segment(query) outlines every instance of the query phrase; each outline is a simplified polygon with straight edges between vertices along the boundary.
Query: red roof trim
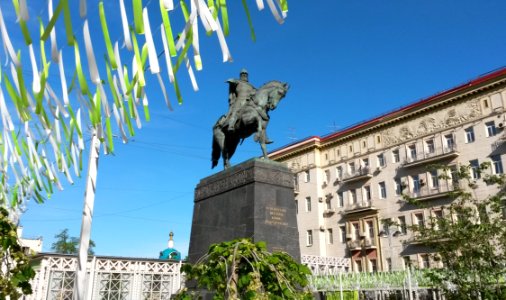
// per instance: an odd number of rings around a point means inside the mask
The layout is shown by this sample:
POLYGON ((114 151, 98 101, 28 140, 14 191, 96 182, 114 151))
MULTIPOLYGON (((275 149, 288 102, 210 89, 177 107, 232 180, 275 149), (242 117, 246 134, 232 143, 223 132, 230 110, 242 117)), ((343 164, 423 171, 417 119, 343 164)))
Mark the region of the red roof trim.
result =
POLYGON ((317 138, 322 142, 325 142, 332 139, 358 129, 375 123, 385 118, 423 105, 440 99, 446 96, 456 93, 473 86, 478 85, 501 76, 506 75, 506 66, 496 71, 491 72, 472 80, 453 88, 441 92, 421 100, 385 114, 370 120, 358 124, 349 128, 342 130, 321 138, 318 136, 313 136, 286 146, 269 154, 272 155, 278 155, 284 152, 287 148, 295 145, 304 143, 312 139, 317 138))

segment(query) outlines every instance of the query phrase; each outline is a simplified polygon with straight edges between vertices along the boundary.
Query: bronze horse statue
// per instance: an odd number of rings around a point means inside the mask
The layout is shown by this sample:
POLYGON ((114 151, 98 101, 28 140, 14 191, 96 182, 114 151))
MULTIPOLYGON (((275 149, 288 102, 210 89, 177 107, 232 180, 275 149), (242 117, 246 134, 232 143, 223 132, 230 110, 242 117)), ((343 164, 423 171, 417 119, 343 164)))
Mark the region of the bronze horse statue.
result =
POLYGON ((228 116, 222 115, 213 127, 212 169, 217 166, 220 156, 223 158, 224 168, 230 167, 230 159, 236 151, 237 146, 254 133, 256 134, 254 138, 261 146, 263 157, 267 159, 266 140, 266 135, 265 133, 269 118, 268 112, 275 109, 282 98, 284 98, 289 88, 288 84, 273 80, 267 83, 258 89, 254 95, 240 110, 238 116, 239 116, 234 131, 229 130, 226 120, 228 116))

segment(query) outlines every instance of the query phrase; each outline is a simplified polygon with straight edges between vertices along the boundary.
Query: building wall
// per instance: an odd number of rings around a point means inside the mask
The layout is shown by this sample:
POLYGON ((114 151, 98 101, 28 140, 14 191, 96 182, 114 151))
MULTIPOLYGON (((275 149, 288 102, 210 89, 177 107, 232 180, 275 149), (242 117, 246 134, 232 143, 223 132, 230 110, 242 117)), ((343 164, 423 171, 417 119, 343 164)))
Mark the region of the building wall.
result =
MULTIPOLYGON (((405 260, 408 256, 412 263, 423 267, 426 259, 423 247, 409 242, 412 237, 410 231, 394 225, 390 226, 387 233, 382 220, 389 219, 398 224, 404 218, 407 227, 437 213, 441 206, 450 200, 444 193, 456 187, 452 180, 441 180, 427 169, 430 164, 439 163, 455 168, 462 165, 469 165, 473 159, 481 163, 494 159, 505 165, 502 124, 506 125, 504 110, 506 98, 506 85, 501 77, 480 86, 439 99, 428 101, 412 109, 385 115, 380 121, 368 126, 362 126, 348 134, 336 133, 335 137, 316 139, 308 145, 307 141, 300 142, 300 147, 294 144, 270 154, 272 159, 284 162, 294 171, 296 183, 295 200, 297 204, 301 254, 334 257, 347 257, 352 259, 352 269, 356 271, 397 270, 405 268, 405 260), (426 209, 407 204, 402 198, 401 193, 425 199, 426 209), (495 134, 490 134, 491 126, 495 126, 495 134), (474 141, 468 140, 472 130, 474 141)), ((477 180, 476 196, 482 198, 495 192, 495 188, 477 180)))

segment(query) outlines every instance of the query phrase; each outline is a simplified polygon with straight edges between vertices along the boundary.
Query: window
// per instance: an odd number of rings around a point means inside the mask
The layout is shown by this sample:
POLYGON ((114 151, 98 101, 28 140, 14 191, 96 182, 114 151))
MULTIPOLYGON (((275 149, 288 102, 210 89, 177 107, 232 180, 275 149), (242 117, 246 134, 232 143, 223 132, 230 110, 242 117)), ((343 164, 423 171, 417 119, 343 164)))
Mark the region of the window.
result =
POLYGON ((430 154, 435 153, 435 149, 434 140, 430 139, 432 140, 428 140, 424 143, 426 143, 426 150, 428 154, 430 154))
POLYGON ((491 156, 493 172, 495 174, 500 174, 504 173, 503 168, 503 167, 500 155, 493 155, 495 156, 491 156))
POLYGON ((436 170, 434 170, 430 172, 430 184, 432 188, 438 188, 439 186, 439 182, 438 175, 436 170))
POLYGON ((430 259, 428 254, 423 254, 421 255, 420 255, 422 266, 421 264, 422 268, 430 268, 430 259))
POLYGON ((404 268, 406 269, 410 269, 411 267, 411 261, 410 256, 404 256, 403 258, 404 268))
POLYGON ((437 229, 443 221, 443 211, 441 210, 436 210, 432 212, 433 216, 433 224, 432 224, 435 229, 437 229))
POLYGON ((365 168, 369 167, 369 160, 368 158, 364 158, 363 160, 362 158, 362 167, 365 168))
POLYGON ((364 194, 364 200, 368 201, 371 200, 371 191, 370 186, 364 186, 363 190, 364 194))
POLYGON ((466 143, 471 143, 475 141, 474 129, 473 127, 469 127, 465 129, 466 139, 466 143))
POLYGON ((350 162, 348 165, 350 174, 354 174, 355 172, 355 164, 354 162, 350 162))
POLYGON ((389 235, 390 233, 390 225, 392 221, 391 218, 387 218, 383 220, 382 225, 382 229, 385 234, 389 235))
POLYGON ((349 153, 352 154, 353 152, 353 146, 351 145, 349 145, 349 153))
POLYGON ((313 234, 312 230, 307 230, 306 236, 307 240, 306 238, 307 245, 306 243, 307 246, 312 246, 313 244, 313 234))
POLYGON ((387 271, 392 271, 392 260, 391 258, 388 258, 386 259, 387 271))
POLYGON ((307 169, 304 173, 305 182, 310 182, 310 171, 308 170, 307 169))
POLYGON ((353 236, 354 240, 358 240, 360 239, 360 235, 359 224, 357 223, 352 223, 353 229, 353 236))
POLYGON ((326 200, 326 209, 330 210, 331 208, 332 210, 331 200, 332 199, 328 198, 326 200))
POLYGON ((367 145, 366 141, 362 141, 362 148, 365 149, 366 149, 367 145))
POLYGON ((400 216, 398 217, 399 231, 403 234, 407 234, 407 229, 406 220, 404 216, 400 216))
POLYGON ((381 137, 382 136, 378 135, 376 137, 376 141, 379 145, 381 142, 381 137))
POLYGON ((411 191, 414 193, 418 193, 420 190, 420 180, 418 175, 412 175, 411 178, 413 190, 411 191))
POLYGON ((393 162, 395 163, 400 162, 400 154, 398 149, 394 150, 393 149, 392 154, 393 162))
POLYGON ((484 108, 488 108, 489 106, 488 100, 486 98, 485 100, 484 98, 483 103, 484 108))
POLYGON ((401 180, 399 178, 395 178, 394 180, 395 186, 395 192, 397 196, 401 195, 402 193, 402 187, 401 180))
POLYGON ((310 212, 311 210, 311 197, 306 197, 306 212, 310 212))
POLYGON ((341 243, 345 243, 347 239, 346 234, 346 228, 345 226, 341 226, 339 227, 340 233, 340 239, 341 243))
POLYGON ((420 226, 418 227, 423 228, 425 226, 424 221, 423 213, 415 213, 414 216, 414 225, 420 226))
POLYGON ((354 189, 349 191, 350 198, 350 202, 351 204, 355 204, 357 203, 357 199, 356 190, 355 191, 354 189))
POLYGON ((298 176, 296 173, 293 177, 294 183, 294 187, 295 191, 298 191, 299 189, 299 183, 298 176))
POLYGON ((386 163, 385 161, 384 154, 379 154, 377 157, 379 167, 385 167, 386 163))
POLYGON ((325 170, 325 182, 328 183, 330 182, 330 170, 325 170))
POLYGON ((379 194, 381 199, 385 199, 387 195, 386 192, 386 186, 385 182, 381 182, 378 184, 379 188, 379 194))
POLYGON ((298 200, 295 200, 295 204, 296 214, 298 214, 298 200))
POLYGON ((494 121, 490 121, 485 123, 486 129, 486 136, 489 137, 496 135, 496 130, 495 123, 494 121))
POLYGON ((355 260, 355 267, 357 272, 362 272, 362 264, 361 260, 355 260))
POLYGON ((337 166, 339 167, 336 167, 336 178, 338 179, 342 179, 343 175, 343 170, 341 166, 337 166))
POLYGON ((416 159, 417 152, 416 149, 416 145, 410 145, 408 148, 409 157, 412 159, 416 159))
POLYGON ((470 167, 471 177, 475 180, 480 178, 479 161, 476 159, 474 160, 469 161, 470 167))
POLYGON ((453 149, 454 147, 454 139, 453 134, 448 134, 444 136, 445 140, 446 146, 448 149, 453 149))
POLYGON ((370 262, 371 272, 375 273, 376 271, 377 273, 377 263, 376 259, 370 259, 370 262))
POLYGON ((327 240, 328 244, 333 244, 333 231, 332 229, 328 229, 327 232, 327 240))
POLYGON ((343 192, 337 192, 338 200, 338 206, 340 207, 344 207, 344 201, 343 192))
POLYGON ((375 236, 374 232, 374 228, 373 221, 366 221, 368 236, 369 239, 373 240, 375 236))

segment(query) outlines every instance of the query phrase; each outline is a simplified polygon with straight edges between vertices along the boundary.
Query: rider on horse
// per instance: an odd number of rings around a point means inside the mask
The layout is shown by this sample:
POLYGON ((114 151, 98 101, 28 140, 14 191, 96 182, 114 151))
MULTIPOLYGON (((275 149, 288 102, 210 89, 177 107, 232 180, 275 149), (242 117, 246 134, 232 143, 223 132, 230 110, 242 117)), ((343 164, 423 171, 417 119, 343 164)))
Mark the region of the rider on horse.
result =
MULTIPOLYGON (((225 82, 229 82, 229 110, 226 116, 226 124, 229 132, 235 131, 236 124, 237 120, 241 113, 242 108, 247 105, 251 105, 257 109, 262 117, 266 121, 268 121, 269 117, 263 110, 259 109, 253 99, 256 92, 256 88, 248 81, 248 73, 246 69, 242 69, 240 73, 240 79, 230 79, 225 82)), ((265 143, 269 144, 273 142, 266 137, 265 143)))

